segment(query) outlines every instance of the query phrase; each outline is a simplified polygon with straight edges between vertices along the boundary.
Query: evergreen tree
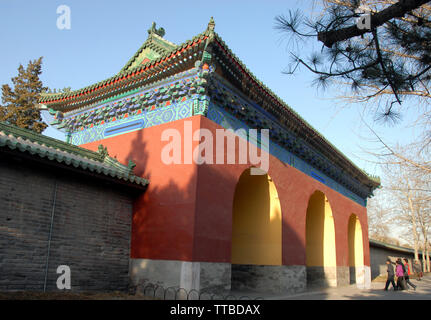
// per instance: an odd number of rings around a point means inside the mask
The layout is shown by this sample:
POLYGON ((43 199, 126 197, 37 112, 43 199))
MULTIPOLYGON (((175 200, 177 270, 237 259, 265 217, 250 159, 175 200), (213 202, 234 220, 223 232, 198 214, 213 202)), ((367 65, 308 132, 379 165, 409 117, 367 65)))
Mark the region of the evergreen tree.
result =
MULTIPOLYGON (((292 52, 293 62, 287 73, 292 74, 301 66, 316 74, 316 84, 324 88, 333 83, 338 89, 340 83, 348 85, 351 91, 343 96, 349 102, 378 102, 369 105, 376 108, 376 119, 395 120, 400 116, 402 102, 410 98, 416 98, 426 106, 431 102, 429 87, 431 79, 431 0, 322 0, 323 13, 306 19, 300 11, 290 11, 288 16, 281 15, 276 17, 276 28, 288 33, 300 40, 309 39, 322 45, 320 52, 316 52, 309 58, 303 57, 301 53, 292 52), (370 18, 368 26, 358 25, 358 19, 365 21, 365 14, 370 18)), ((431 121, 429 110, 427 107, 423 114, 427 121, 431 121)))
POLYGON ((40 96, 40 93, 47 89, 43 87, 42 81, 38 78, 41 73, 42 56, 39 59, 29 62, 26 69, 21 64, 18 68, 18 75, 12 78, 13 90, 8 84, 2 85, 2 101, 3 105, 0 105, 0 121, 4 121, 22 128, 30 129, 40 134, 47 126, 42 120, 40 111, 37 107, 40 96))

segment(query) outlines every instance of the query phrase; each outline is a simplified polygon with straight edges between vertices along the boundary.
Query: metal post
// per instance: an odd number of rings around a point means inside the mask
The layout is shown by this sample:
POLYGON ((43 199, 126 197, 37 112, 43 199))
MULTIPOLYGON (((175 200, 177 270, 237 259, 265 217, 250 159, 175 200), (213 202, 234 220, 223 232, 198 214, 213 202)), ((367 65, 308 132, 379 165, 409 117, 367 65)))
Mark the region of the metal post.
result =
POLYGON ((43 292, 46 292, 48 273, 49 262, 50 250, 52 233, 54 218, 55 209, 56 205, 57 191, 57 179, 55 179, 54 189, 53 206, 52 205, 51 220, 49 234, 48 240, 48 244, 46 260, 45 275, 43 292))

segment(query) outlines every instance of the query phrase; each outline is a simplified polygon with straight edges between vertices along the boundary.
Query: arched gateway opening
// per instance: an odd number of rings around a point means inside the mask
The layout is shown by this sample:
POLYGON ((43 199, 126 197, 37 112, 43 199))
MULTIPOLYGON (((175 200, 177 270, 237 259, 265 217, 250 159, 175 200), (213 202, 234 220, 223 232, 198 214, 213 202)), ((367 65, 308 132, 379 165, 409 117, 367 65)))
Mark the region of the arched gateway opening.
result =
POLYGON ((354 214, 352 214, 349 219, 348 228, 349 255, 349 263, 350 283, 353 284, 355 283, 361 285, 364 281, 364 276, 363 272, 364 268, 364 256, 363 247, 362 230, 360 222, 358 217, 354 214))
POLYGON ((335 230, 332 212, 329 202, 324 193, 317 191, 311 195, 308 204, 306 219, 306 254, 307 276, 307 286, 337 286, 336 259, 335 230))
POLYGON ((264 280, 268 271, 265 266, 280 266, 282 263, 282 222, 281 209, 276 188, 272 180, 267 174, 255 175, 250 175, 250 169, 246 169, 240 177, 236 187, 233 205, 232 238, 232 249, 231 253, 232 271, 232 289, 258 289, 264 280))

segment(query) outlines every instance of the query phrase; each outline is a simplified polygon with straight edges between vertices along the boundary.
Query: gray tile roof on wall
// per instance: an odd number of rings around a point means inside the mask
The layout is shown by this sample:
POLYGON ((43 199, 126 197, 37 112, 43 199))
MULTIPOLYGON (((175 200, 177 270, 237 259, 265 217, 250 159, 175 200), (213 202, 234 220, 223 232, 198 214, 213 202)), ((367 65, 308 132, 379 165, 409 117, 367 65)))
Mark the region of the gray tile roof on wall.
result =
POLYGON ((133 165, 130 167, 122 164, 117 160, 102 152, 95 152, 55 139, 34 132, 30 130, 23 129, 0 121, 0 148, 6 148, 13 151, 18 151, 31 156, 37 157, 42 160, 52 164, 56 162, 83 172, 84 173, 90 173, 121 182, 133 185, 139 188, 146 187, 149 182, 144 178, 137 176, 133 173, 133 165))

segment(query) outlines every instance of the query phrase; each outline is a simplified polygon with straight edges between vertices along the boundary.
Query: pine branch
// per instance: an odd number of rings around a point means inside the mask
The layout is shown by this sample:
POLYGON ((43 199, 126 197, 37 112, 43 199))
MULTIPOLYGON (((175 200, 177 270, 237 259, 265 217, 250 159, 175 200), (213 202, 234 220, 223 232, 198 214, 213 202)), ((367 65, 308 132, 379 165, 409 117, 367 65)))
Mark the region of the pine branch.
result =
POLYGON ((414 10, 427 3, 431 0, 400 0, 399 2, 392 5, 388 7, 377 13, 371 15, 371 29, 360 29, 355 25, 349 27, 336 30, 323 31, 318 33, 318 40, 322 42, 326 47, 330 48, 334 45, 332 44, 342 41, 371 32, 375 28, 381 26, 393 18, 397 18, 402 17, 412 10, 414 10))

